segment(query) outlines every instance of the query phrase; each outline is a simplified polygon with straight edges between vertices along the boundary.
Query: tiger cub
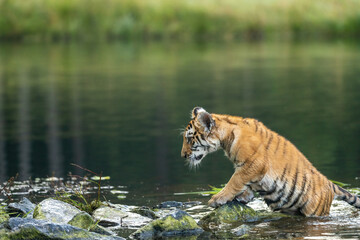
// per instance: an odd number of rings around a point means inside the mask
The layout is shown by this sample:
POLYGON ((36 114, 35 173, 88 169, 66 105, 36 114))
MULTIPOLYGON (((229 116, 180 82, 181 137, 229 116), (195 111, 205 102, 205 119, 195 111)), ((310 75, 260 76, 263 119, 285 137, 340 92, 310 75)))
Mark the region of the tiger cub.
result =
POLYGON ((360 201, 359 197, 334 184, 321 174, 291 142, 266 127, 260 122, 254 119, 216 114, 210 114, 200 107, 195 107, 192 112, 192 117, 183 135, 183 143, 181 154, 189 163, 193 167, 198 165, 207 154, 223 149, 227 157, 234 163, 235 171, 225 187, 208 202, 210 206, 215 207, 222 205, 229 201, 232 201, 235 197, 246 203, 252 200, 255 191, 264 198, 267 205, 272 209, 291 214, 298 214, 306 216, 321 216, 328 215, 333 198, 337 196, 354 206, 360 209, 360 201))

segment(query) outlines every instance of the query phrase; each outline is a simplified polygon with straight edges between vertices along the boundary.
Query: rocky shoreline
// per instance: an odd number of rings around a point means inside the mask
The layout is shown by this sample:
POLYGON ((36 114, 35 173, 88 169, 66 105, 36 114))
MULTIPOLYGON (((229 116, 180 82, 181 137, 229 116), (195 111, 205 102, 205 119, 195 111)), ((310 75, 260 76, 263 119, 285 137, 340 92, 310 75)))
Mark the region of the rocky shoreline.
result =
POLYGON ((214 210, 207 207, 198 202, 180 202, 170 201, 161 203, 152 208, 115 204, 105 202, 90 215, 65 202, 51 198, 47 198, 36 205, 24 197, 20 202, 11 203, 0 210, 0 239, 8 240, 15 239, 97 239, 112 240, 129 238, 134 239, 147 239, 177 237, 187 237, 203 235, 211 235, 218 236, 224 234, 228 237, 246 237, 251 228, 247 223, 263 220, 269 221, 289 217, 282 214, 257 211, 238 202, 234 201, 214 210), (202 207, 203 211, 199 211, 202 207))

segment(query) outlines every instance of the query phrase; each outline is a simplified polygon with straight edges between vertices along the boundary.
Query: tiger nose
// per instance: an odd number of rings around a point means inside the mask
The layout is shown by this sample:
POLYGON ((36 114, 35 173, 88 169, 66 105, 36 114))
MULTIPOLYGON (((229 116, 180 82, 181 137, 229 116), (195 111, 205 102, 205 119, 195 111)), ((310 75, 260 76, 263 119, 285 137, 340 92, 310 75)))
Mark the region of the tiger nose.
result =
POLYGON ((186 158, 188 157, 188 154, 185 152, 181 152, 181 157, 186 158))

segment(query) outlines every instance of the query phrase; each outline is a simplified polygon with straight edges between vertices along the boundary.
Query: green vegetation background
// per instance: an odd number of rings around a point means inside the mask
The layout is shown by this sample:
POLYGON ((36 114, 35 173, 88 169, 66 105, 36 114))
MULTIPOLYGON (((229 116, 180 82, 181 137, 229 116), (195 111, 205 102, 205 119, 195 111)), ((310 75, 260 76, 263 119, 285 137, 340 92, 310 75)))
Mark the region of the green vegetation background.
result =
POLYGON ((118 0, 0 0, 0 39, 57 40, 79 39, 83 40, 126 39, 178 39, 182 40, 205 39, 213 39, 228 40, 240 38, 266 38, 270 37, 293 38, 305 37, 320 38, 347 38, 360 36, 360 1, 355 0, 248 0, 118 0))

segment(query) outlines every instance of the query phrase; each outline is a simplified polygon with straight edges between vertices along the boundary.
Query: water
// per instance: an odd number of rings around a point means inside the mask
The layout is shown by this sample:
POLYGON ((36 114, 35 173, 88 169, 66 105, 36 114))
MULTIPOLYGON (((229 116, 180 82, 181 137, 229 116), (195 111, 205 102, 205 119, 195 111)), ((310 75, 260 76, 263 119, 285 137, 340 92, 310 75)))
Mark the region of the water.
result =
MULTIPOLYGON (((309 159, 328 178, 360 186, 360 150, 358 146, 360 141, 360 47, 350 43, 308 43, 243 43, 198 45, 194 44, 141 44, 121 43, 87 44, 2 44, 0 48, 0 181, 4 181, 19 172, 19 180, 38 177, 65 176, 70 172, 82 175, 83 171, 69 164, 75 163, 111 178, 111 184, 116 187, 126 185, 127 197, 117 202, 151 206, 165 200, 189 200, 198 199, 205 203, 209 197, 175 196, 172 193, 205 190, 209 184, 217 186, 227 182, 233 171, 232 165, 220 152, 206 157, 198 171, 190 171, 180 156, 182 139, 179 133, 189 120, 190 110, 195 106, 202 106, 210 112, 223 113, 256 118, 294 143, 309 159)), ((345 227, 345 231, 359 232, 345 227)), ((347 237, 338 233, 337 237, 347 237)))

